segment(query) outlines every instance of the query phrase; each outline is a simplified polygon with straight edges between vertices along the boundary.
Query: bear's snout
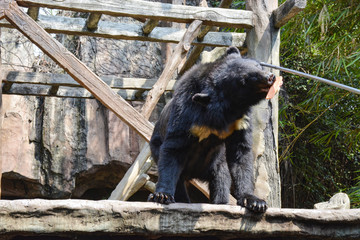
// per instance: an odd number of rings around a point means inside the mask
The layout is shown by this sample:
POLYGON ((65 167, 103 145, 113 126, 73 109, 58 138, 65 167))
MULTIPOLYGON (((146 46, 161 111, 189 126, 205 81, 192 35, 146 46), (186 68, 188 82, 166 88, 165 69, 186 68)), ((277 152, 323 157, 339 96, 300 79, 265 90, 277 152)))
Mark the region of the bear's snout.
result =
POLYGON ((268 83, 270 86, 274 83, 276 78, 274 74, 272 73, 270 73, 267 78, 268 83))

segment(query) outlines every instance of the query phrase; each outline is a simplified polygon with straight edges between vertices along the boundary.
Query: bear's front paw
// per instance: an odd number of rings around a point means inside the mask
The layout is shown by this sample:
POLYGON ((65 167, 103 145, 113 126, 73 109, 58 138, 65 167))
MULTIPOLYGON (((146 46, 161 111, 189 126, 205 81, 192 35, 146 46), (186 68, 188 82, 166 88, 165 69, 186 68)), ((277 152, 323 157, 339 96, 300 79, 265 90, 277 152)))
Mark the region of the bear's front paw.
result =
POLYGON ((171 194, 159 192, 155 192, 157 193, 151 193, 148 197, 147 201, 150 202, 155 202, 163 204, 166 204, 175 203, 174 195, 173 197, 171 194))
POLYGON ((267 203, 263 200, 251 195, 248 195, 244 197, 239 199, 237 202, 237 204, 248 209, 249 210, 254 212, 261 213, 265 212, 267 208, 267 203))

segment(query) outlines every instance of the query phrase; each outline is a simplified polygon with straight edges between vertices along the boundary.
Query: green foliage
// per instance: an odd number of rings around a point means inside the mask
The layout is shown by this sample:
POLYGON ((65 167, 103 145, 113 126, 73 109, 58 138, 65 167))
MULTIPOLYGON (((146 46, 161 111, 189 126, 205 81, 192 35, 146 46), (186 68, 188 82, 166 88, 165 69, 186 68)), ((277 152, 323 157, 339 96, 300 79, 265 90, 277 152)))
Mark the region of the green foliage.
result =
MULTIPOLYGON (((360 207, 360 96, 327 85, 284 73, 284 86, 286 93, 280 101, 280 137, 279 141, 283 188, 283 205, 289 207, 312 207, 313 203, 326 200, 336 192, 343 191, 350 194, 353 207, 360 207)), ((294 69, 327 78, 360 89, 360 6, 359 1, 349 0, 336 1, 330 0, 307 1, 306 9, 282 28, 281 37, 281 65, 294 69)))

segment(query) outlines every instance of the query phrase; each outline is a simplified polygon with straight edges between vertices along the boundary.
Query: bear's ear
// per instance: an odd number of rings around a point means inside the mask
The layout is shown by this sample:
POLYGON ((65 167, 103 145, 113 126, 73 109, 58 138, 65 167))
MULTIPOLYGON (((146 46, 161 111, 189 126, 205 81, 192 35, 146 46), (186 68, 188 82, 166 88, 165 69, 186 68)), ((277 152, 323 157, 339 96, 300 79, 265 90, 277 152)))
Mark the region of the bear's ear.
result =
POLYGON ((228 54, 226 55, 234 54, 239 55, 237 56, 241 57, 240 50, 239 52, 238 48, 232 46, 228 48, 226 52, 228 54))
POLYGON ((210 101, 210 96, 206 93, 197 93, 193 95, 192 100, 194 102, 204 106, 208 106, 207 105, 210 101))

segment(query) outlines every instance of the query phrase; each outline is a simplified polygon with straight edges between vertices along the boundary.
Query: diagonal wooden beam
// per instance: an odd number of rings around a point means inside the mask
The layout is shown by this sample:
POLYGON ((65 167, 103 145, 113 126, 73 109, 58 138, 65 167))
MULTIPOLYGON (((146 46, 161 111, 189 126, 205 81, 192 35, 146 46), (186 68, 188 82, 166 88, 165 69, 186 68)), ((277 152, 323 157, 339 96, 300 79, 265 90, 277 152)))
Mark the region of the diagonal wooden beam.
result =
POLYGON ((276 28, 279 28, 286 24, 291 18, 295 16, 300 12, 305 9, 307 1, 305 0, 288 0, 285 2, 276 9, 273 12, 274 20, 274 24, 276 28))
POLYGON ((186 54, 190 49, 191 43, 197 36, 200 30, 201 25, 203 21, 195 20, 188 28, 184 35, 182 39, 177 45, 174 50, 169 60, 166 64, 162 73, 158 81, 154 85, 151 91, 148 93, 146 101, 141 110, 142 113, 147 120, 150 116, 157 103, 160 98, 173 75, 182 60, 186 58, 186 54))
MULTIPOLYGON (((97 76, 85 65, 57 41, 53 38, 30 17, 20 9, 16 2, 9 2, 8 8, 5 12, 6 19, 12 24, 30 40, 47 54, 51 58, 57 63, 70 75, 97 98, 101 102, 121 119, 148 141, 149 141, 153 130, 153 125, 148 121, 127 102, 111 90, 111 88, 97 76)), ((10 0, 1 0, 0 4, 6 4, 10 0)))
MULTIPOLYGON (((192 50, 186 61, 179 72, 179 76, 183 74, 195 64, 201 53, 204 50, 205 46, 201 45, 197 45, 199 46, 195 46, 192 50)), ((197 40, 199 41, 203 41, 205 36, 211 29, 211 27, 209 26, 205 26, 201 31, 198 36, 197 40)), ((231 6, 232 0, 222 0, 219 6, 219 8, 227 8, 231 6)), ((207 2, 205 1, 202 2, 203 6, 203 7, 207 7, 207 2)), ((246 34, 243 34, 243 38, 245 41, 246 34)))

